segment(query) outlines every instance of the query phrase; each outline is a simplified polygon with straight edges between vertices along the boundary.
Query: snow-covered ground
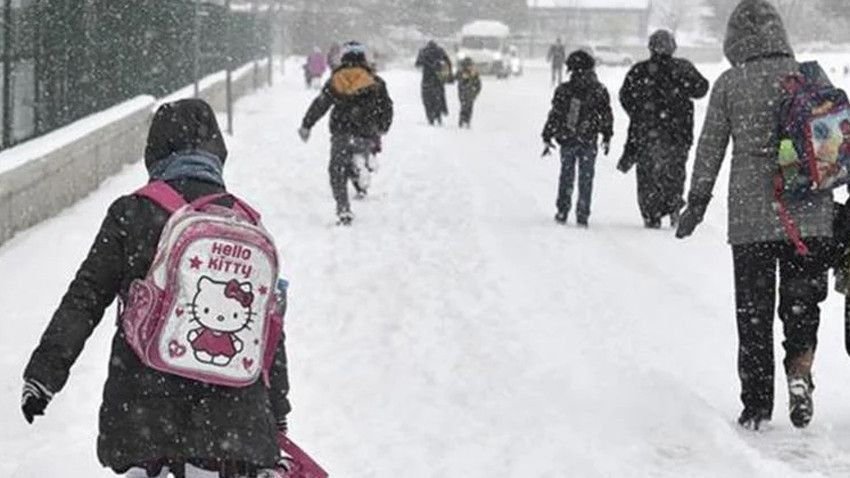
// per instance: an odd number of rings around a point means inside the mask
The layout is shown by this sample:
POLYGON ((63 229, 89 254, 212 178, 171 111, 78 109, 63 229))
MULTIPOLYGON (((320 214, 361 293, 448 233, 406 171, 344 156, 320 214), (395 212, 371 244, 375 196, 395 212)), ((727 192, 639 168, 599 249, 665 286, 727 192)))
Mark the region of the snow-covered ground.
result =
MULTIPOLYGON (((559 161, 541 158, 539 133, 549 105, 548 70, 532 68, 520 79, 486 81, 470 131, 426 126, 415 71, 385 72, 397 114, 370 199, 354 204, 357 221, 352 229, 334 227, 326 168, 328 145, 324 121, 306 146, 294 134, 314 92, 304 90, 297 66, 288 78, 238 103, 226 174, 230 187, 263 211, 267 225, 278 236, 292 290, 287 326, 293 400, 292 435, 336 477, 567 477, 622 476, 754 477, 838 476, 850 473, 850 363, 842 348, 842 303, 834 296, 824 307, 816 372, 816 415, 809 430, 794 430, 786 416, 784 384, 778 379, 774 425, 760 434, 740 432, 733 422, 739 411, 730 250, 725 242, 725 181, 695 238, 676 242, 670 230, 646 231, 640 227, 633 177, 615 171, 628 123, 618 107, 614 151, 599 160, 590 230, 556 226, 552 219, 559 161)), ((0 298, 8 323, 0 339, 0 477, 111 477, 98 465, 94 452, 97 412, 115 314, 109 311, 74 368, 69 384, 32 427, 19 414, 20 375, 29 354, 87 249, 110 201, 145 182, 143 167, 137 164, 104 184, 98 191, 60 216, 21 234, 0 249, 0 298)), ((599 71, 614 94, 626 71, 622 68, 599 71)), ((703 67, 714 78, 720 65, 703 67)), ((457 112, 454 90, 450 107, 457 112)))

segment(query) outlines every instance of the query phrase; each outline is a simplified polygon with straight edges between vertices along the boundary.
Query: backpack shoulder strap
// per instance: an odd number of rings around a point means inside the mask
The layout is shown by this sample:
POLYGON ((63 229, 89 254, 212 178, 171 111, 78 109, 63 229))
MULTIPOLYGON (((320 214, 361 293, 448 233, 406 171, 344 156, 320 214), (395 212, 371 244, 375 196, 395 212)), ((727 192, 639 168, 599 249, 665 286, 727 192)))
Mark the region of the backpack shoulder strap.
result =
POLYGON ((148 184, 135 192, 134 195, 147 198, 161 207, 171 214, 187 204, 187 201, 173 188, 164 181, 156 181, 148 184))

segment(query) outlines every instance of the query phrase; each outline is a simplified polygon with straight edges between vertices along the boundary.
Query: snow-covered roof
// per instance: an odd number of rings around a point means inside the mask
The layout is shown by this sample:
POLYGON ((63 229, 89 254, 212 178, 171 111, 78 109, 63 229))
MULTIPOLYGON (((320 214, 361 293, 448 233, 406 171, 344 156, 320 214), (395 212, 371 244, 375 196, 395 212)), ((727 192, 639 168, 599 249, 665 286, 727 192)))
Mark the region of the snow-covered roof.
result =
POLYGON ((650 0, 527 0, 528 6, 534 8, 565 8, 588 9, 611 9, 634 10, 646 10, 650 8, 650 0))
POLYGON ((480 20, 464 25, 461 31, 461 35, 466 36, 481 36, 508 37, 510 34, 510 30, 508 26, 501 22, 489 20, 480 20))

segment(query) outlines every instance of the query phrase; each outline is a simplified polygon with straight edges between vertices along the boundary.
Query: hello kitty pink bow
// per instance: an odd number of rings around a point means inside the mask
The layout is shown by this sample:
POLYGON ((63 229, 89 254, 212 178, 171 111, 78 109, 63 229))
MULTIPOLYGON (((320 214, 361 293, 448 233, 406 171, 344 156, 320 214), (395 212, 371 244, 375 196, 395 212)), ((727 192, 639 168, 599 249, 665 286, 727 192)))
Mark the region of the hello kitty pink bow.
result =
POLYGON ((237 300, 242 306, 246 308, 250 307, 254 300, 254 296, 252 292, 248 290, 244 290, 238 281, 234 280, 230 280, 227 284, 225 290, 225 297, 237 300))

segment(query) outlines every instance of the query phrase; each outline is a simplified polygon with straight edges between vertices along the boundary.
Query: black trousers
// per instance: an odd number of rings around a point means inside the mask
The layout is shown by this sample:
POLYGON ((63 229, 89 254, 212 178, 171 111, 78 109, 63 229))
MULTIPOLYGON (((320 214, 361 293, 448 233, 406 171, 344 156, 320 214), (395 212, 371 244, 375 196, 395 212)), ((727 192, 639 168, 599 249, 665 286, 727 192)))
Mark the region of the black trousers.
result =
POLYGON ((826 299, 828 287, 827 272, 828 255, 831 250, 831 241, 824 239, 808 239, 811 255, 799 256, 791 244, 784 242, 767 242, 733 246, 737 325, 739 341, 738 356, 738 369, 741 386, 741 399, 746 409, 771 417, 774 400, 774 357, 773 324, 776 294, 777 268, 779 272, 779 317, 783 324, 786 371, 792 360, 810 350, 815 351, 820 315, 819 303, 826 299))
POLYGON ((461 106, 460 111, 459 123, 462 127, 464 124, 468 126, 471 124, 472 113, 473 115, 474 100, 465 99, 460 101, 461 106))
POLYGON ((375 144, 373 139, 344 135, 336 135, 331 138, 331 157, 328 169, 331 188, 336 204, 338 214, 350 212, 350 204, 348 188, 348 181, 356 179, 358 174, 354 159, 355 154, 367 155, 371 154, 375 144))
POLYGON ((678 211, 686 204, 683 198, 686 179, 686 166, 689 148, 662 141, 657 141, 646 146, 641 153, 637 166, 638 200, 642 216, 646 221, 658 221, 663 217, 678 211))

